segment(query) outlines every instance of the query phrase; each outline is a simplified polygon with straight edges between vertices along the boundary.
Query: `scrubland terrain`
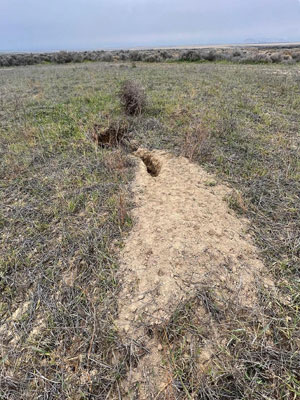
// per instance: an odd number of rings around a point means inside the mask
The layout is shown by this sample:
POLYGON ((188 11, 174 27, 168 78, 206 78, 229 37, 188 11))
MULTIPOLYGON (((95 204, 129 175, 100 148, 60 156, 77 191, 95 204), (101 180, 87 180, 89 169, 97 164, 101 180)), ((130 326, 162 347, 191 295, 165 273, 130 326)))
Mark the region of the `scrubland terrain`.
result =
POLYGON ((271 63, 294 64, 300 61, 300 43, 289 44, 280 44, 250 45, 240 46, 236 45, 220 46, 203 46, 183 48, 139 49, 106 51, 102 50, 96 51, 63 51, 48 53, 0 53, 0 66, 8 67, 11 66, 30 65, 48 63, 54 63, 63 64, 72 62, 77 63, 95 61, 112 62, 129 61, 136 62, 140 61, 147 62, 176 62, 180 61, 201 62, 230 62, 246 64, 271 63))
MULTIPOLYGON (((300 65, 247 65, 232 63, 95 63, 32 66, 0 69, 0 398, 5 399, 225 399, 297 399, 300 395, 300 321, 299 317, 300 175, 299 145, 300 65), (191 281, 193 289, 182 298, 174 293, 171 314, 161 315, 152 326, 146 318, 143 322, 145 335, 155 340, 164 374, 163 386, 149 377, 152 385, 130 378, 151 353, 145 342, 127 340, 117 327, 125 281, 120 270, 120 254, 126 247, 127 238, 136 232, 136 201, 132 187, 136 174, 144 172, 130 152, 138 147, 167 152, 174 156, 169 162, 161 152, 152 153, 172 167, 174 172, 161 172, 166 187, 173 177, 184 182, 188 169, 195 174, 189 183, 190 188, 200 167, 205 181, 199 190, 217 191, 219 186, 231 188, 228 195, 221 196, 215 225, 222 216, 222 209, 232 227, 249 220, 247 234, 257 248, 257 257, 265 269, 261 276, 251 281, 255 288, 255 306, 248 298, 237 302, 234 289, 215 284, 211 280, 191 281), (118 97, 121 82, 130 79, 141 83, 147 96, 147 107, 136 116, 125 116, 118 97), (100 147, 94 133, 113 130, 127 137, 123 146, 100 147)), ((228 257, 224 269, 231 271, 236 264, 228 257)), ((190 235, 191 245, 192 250, 197 238, 190 235)), ((206 198, 212 210, 211 194, 206 198)), ((184 202, 190 201, 185 193, 184 202)), ((166 278, 161 270, 161 280, 166 278)))

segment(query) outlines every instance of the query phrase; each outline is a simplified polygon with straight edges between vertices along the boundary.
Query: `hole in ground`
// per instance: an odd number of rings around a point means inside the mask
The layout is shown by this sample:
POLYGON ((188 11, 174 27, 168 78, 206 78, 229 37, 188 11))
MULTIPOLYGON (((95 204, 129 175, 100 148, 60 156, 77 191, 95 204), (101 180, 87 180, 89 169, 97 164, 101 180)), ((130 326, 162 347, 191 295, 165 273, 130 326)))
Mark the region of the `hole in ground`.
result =
POLYGON ((151 176, 156 177, 159 175, 161 168, 161 163, 149 152, 142 150, 138 150, 136 153, 137 156, 141 158, 147 168, 147 171, 151 176))
POLYGON ((105 128, 98 124, 95 124, 93 128, 92 135, 93 140, 101 147, 115 147, 122 143, 128 136, 129 128, 128 124, 126 120, 116 120, 110 122, 108 126, 105 128))

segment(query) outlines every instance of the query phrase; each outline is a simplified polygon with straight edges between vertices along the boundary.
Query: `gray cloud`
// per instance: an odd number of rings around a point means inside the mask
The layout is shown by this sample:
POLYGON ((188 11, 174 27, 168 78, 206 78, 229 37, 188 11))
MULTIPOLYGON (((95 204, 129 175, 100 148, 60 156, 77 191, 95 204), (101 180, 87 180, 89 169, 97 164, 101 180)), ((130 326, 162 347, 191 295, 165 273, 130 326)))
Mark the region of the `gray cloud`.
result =
POLYGON ((0 4, 0 50, 24 50, 93 49, 100 48, 141 46, 199 44, 241 42, 247 39, 257 39, 300 41, 300 0, 252 0, 248 2, 241 0, 123 0, 55 0, 3 0, 0 4))

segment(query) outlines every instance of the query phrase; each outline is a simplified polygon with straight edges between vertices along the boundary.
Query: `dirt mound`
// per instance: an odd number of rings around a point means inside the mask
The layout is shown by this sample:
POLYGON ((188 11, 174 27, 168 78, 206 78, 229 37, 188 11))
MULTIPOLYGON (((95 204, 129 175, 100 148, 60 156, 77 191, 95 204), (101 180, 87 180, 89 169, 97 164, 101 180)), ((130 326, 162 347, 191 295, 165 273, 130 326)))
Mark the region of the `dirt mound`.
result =
POLYGON ((140 148, 135 154, 139 158, 136 177, 133 188, 136 207, 133 211, 134 226, 121 253, 121 272, 123 285, 119 300, 119 317, 116 323, 124 342, 137 344, 144 347, 147 353, 140 361, 136 369, 130 372, 129 385, 139 383, 139 399, 151 398, 146 394, 154 384, 161 391, 166 384, 167 378, 162 365, 160 344, 155 340, 154 330, 168 321, 178 304, 193 294, 201 285, 209 283, 215 287, 226 287, 228 299, 233 297, 244 306, 253 306, 256 302, 255 281, 263 266, 247 231, 247 221, 238 218, 229 207, 225 199, 232 192, 228 187, 216 183, 215 178, 183 157, 176 158, 162 151, 149 152, 140 148))

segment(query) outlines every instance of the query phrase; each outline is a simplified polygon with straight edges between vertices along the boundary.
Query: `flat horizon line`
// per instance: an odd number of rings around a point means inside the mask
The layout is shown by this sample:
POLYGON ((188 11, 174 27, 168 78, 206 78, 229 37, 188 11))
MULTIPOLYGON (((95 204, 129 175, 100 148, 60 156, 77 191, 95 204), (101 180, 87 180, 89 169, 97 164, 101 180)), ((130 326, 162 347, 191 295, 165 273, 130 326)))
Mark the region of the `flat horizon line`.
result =
POLYGON ((220 48, 241 47, 258 47, 287 46, 300 46, 300 41, 294 42, 277 42, 279 41, 271 42, 269 41, 267 42, 238 43, 216 44, 202 44, 180 45, 173 45, 151 46, 144 46, 124 47, 102 48, 98 48, 87 50, 82 49, 80 50, 63 49, 55 50, 24 51, 18 50, 4 51, 0 50, 0 54, 25 54, 36 53, 34 54, 43 53, 54 53, 63 51, 70 52, 98 51, 118 51, 125 50, 129 51, 140 50, 161 50, 174 49, 172 50, 181 49, 179 50, 188 49, 220 48))

